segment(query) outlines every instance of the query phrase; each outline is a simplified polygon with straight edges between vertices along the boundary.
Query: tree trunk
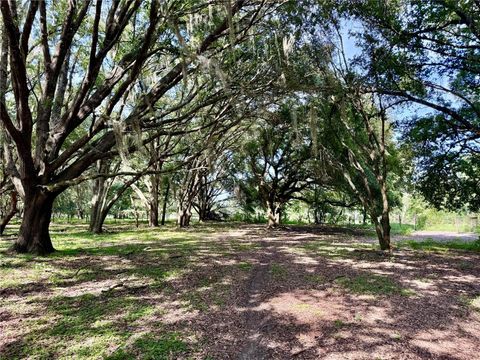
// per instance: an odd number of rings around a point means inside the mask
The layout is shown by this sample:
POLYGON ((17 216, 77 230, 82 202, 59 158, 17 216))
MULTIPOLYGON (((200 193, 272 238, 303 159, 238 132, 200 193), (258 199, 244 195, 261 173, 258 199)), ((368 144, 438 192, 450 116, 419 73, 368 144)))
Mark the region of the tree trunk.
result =
POLYGON ((95 234, 101 234, 103 231, 103 225, 106 218, 107 217, 109 208, 101 210, 95 213, 95 218, 93 218, 93 213, 90 220, 89 231, 95 234))
POLYGON ((103 223, 104 221, 104 217, 102 220, 102 214, 101 207, 96 203, 93 204, 91 213, 89 225, 89 231, 93 233, 98 234, 102 232, 103 223))
MULTIPOLYGON (((156 175, 151 176, 151 186, 149 206, 149 227, 159 227, 159 194, 160 178, 158 174, 154 174, 156 175)), ((158 171, 158 166, 154 169, 158 171)))
POLYGON ((390 231, 391 227, 390 226, 390 221, 388 212, 382 215, 382 217, 381 221, 383 237, 381 241, 380 240, 380 245, 382 250, 391 250, 390 231))
POLYGON ((200 222, 204 222, 215 219, 214 218, 214 215, 211 210, 211 209, 208 208, 206 204, 199 204, 198 210, 199 220, 200 222))
POLYGON ((13 250, 20 253, 31 253, 39 255, 46 255, 55 251, 49 233, 49 229, 54 201, 57 195, 52 193, 41 190, 37 190, 32 193, 26 193, 23 216, 18 238, 13 245, 13 250))
POLYGON ((163 202, 162 217, 161 221, 161 225, 165 225, 166 215, 168 200, 169 193, 170 187, 170 181, 167 181, 167 185, 165 190, 165 194, 163 202))
POLYGON ((10 211, 3 218, 0 223, 0 236, 3 235, 5 229, 8 224, 13 217, 18 211, 18 206, 17 208, 18 200, 18 194, 16 191, 12 191, 10 195, 11 201, 10 211))
POLYGON ((381 250, 391 250, 390 233, 390 223, 388 213, 384 215, 383 213, 380 221, 372 214, 372 221, 374 222, 375 226, 376 233, 378 238, 381 250))
POLYGON ((281 215, 279 207, 273 205, 269 205, 268 207, 267 214, 267 219, 268 221, 267 226, 268 228, 272 228, 277 226, 280 225, 280 220, 281 222, 280 215, 281 215))
MULTIPOLYGON (((108 192, 108 188, 105 177, 98 177, 93 184, 93 196, 92 203, 90 220, 89 225, 89 230, 94 233, 97 234, 101 233, 106 214, 103 217, 104 208, 108 192)), ((109 161, 100 160, 97 165, 98 171, 100 174, 107 173, 109 166, 109 161)))
POLYGON ((149 226, 152 227, 158 227, 159 225, 159 218, 158 199, 158 193, 155 200, 155 198, 150 201, 149 222, 149 226))
POLYGON ((314 211, 314 221, 317 226, 318 224, 319 226, 320 222, 319 212, 317 208, 315 208, 314 211))
POLYGON ((188 227, 190 224, 191 215, 191 211, 187 208, 185 208, 179 210, 177 221, 177 225, 180 227, 188 227))

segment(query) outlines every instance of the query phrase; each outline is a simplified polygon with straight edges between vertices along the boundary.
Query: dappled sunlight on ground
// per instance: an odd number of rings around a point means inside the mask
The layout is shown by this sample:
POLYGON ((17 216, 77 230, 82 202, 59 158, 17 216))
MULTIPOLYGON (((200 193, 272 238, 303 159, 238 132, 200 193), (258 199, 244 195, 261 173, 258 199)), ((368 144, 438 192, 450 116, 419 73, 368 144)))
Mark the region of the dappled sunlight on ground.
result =
MULTIPOLYGON (((48 257, 16 256, 3 252, 0 256, 0 358, 124 358, 257 359, 263 358, 338 359, 422 359, 427 358, 474 359, 480 342, 480 313, 476 304, 480 298, 480 256, 479 252, 398 249, 390 255, 361 240, 364 234, 347 229, 322 227, 288 227, 267 231, 263 226, 206 224, 182 230, 171 227, 156 229, 132 229, 119 224, 107 234, 94 236, 74 227, 54 227, 53 236, 58 252, 48 257)), ((3 241, 0 245, 5 251, 9 242, 3 241)))

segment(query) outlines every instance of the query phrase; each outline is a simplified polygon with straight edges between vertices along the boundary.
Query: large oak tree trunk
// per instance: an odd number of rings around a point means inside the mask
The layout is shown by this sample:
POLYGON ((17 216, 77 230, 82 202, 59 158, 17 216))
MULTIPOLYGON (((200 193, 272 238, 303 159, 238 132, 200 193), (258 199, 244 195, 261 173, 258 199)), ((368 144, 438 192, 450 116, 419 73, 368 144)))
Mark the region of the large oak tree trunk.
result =
POLYGON ((89 226, 89 231, 95 234, 99 234, 103 231, 102 226, 103 228, 103 222, 101 219, 101 212, 99 208, 93 207, 90 219, 89 226))
POLYGON ((49 233, 49 229, 54 201, 57 195, 43 190, 36 190, 30 193, 26 193, 23 216, 18 238, 13 245, 13 249, 17 252, 22 253, 31 253, 39 255, 44 255, 49 254, 55 251, 49 233))
POLYGON ((97 211, 95 214, 95 218, 92 217, 90 220, 89 231, 95 234, 101 234, 103 231, 103 225, 108 214, 108 212, 109 208, 107 209, 102 209, 101 211, 97 211))
POLYGON ((105 184, 105 178, 97 178, 94 183, 92 204, 90 217, 89 228, 90 231, 96 234, 102 233, 102 228, 105 217, 102 218, 104 205, 106 200, 107 190, 105 184))

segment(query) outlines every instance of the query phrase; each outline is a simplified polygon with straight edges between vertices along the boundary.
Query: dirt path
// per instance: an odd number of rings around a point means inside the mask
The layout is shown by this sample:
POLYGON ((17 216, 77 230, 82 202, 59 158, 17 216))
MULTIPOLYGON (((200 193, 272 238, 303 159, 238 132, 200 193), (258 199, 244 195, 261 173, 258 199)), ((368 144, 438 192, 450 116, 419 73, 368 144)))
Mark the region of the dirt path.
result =
POLYGON ((271 246, 267 242, 261 241, 260 248, 261 256, 258 264, 254 266, 248 279, 246 289, 244 295, 244 301, 242 305, 245 307, 244 318, 246 342, 240 350, 237 359, 246 360, 256 359, 261 360, 267 358, 268 354, 262 343, 263 337, 263 333, 268 324, 270 317, 268 313, 264 311, 258 311, 258 307, 266 300, 269 278, 270 280, 269 271, 271 264, 278 260, 279 255, 276 248, 271 246))
POLYGON ((244 319, 247 339, 246 343, 240 351, 238 358, 242 360, 259 359, 264 359, 267 355, 263 348, 260 345, 262 341, 262 331, 265 325, 268 321, 268 316, 263 316, 264 314, 254 311, 253 308, 257 307, 262 298, 262 292, 265 287, 269 263, 265 262, 253 267, 252 274, 248 282, 247 302, 245 305, 247 309, 244 314, 244 319))

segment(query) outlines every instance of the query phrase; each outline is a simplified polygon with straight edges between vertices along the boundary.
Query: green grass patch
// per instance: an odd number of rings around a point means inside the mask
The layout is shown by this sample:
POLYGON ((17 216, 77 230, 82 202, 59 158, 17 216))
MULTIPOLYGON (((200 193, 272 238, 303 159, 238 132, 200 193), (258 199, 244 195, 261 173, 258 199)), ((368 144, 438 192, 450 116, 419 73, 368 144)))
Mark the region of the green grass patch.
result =
POLYGON ((475 298, 471 300, 470 304, 476 311, 480 311, 480 296, 479 296, 475 297, 475 298))
POLYGON ((407 224, 391 223, 391 235, 398 235, 407 236, 411 235, 414 231, 415 230, 413 225, 407 224))
POLYGON ((410 240, 399 242, 396 245, 399 247, 406 247, 417 250, 437 251, 460 250, 480 252, 480 240, 472 242, 458 241, 449 241, 445 242, 435 241, 430 239, 423 241, 418 241, 410 240))
POLYGON ((306 274, 305 277, 306 282, 313 284, 324 284, 326 280, 326 279, 324 276, 316 274, 306 274))
POLYGON ((240 262, 238 265, 239 268, 244 271, 250 271, 253 267, 254 266, 250 263, 246 262, 240 262))
POLYGON ((338 329, 344 328, 344 327, 348 325, 343 321, 339 319, 335 319, 337 320, 334 320, 334 327, 338 329))
POLYGON ((181 297, 184 302, 185 307, 189 309, 201 311, 199 312, 205 312, 209 310, 210 306, 202 296, 202 295, 196 292, 190 292, 183 294, 181 297))
POLYGON ((188 346, 186 342, 181 339, 178 333, 173 332, 160 336, 147 335, 140 338, 135 341, 131 347, 119 349, 104 359, 110 360, 131 359, 156 360, 164 360, 176 358, 188 351, 188 346))
POLYGON ((355 243, 337 243, 326 241, 313 241, 302 245, 299 249, 307 254, 312 254, 325 257, 332 259, 344 259, 355 258, 359 256, 355 251, 358 250, 373 250, 376 246, 375 244, 355 243))
POLYGON ((276 263, 272 263, 271 265, 270 263, 270 267, 269 271, 272 276, 278 278, 284 278, 287 274, 287 270, 283 265, 276 263))
POLYGON ((461 303, 465 306, 474 310, 478 312, 480 312, 480 295, 472 297, 471 297, 464 295, 460 295, 460 297, 459 298, 461 303))
POLYGON ((391 279, 387 277, 378 275, 359 275, 361 276, 349 277, 341 277, 335 280, 336 283, 349 291, 357 294, 374 295, 391 295, 398 294, 406 296, 413 295, 413 291, 402 288, 391 279))
MULTIPOLYGON (((103 359, 109 356, 113 359, 169 359, 181 357, 188 351, 187 345, 178 334, 164 334, 161 314, 165 314, 168 297, 177 297, 178 291, 172 283, 197 267, 195 260, 198 254, 216 256, 223 250, 231 250, 230 242, 219 242, 212 238, 209 233, 230 229, 225 225, 200 226, 185 230, 167 226, 158 229, 142 228, 134 229, 126 224, 120 224, 104 234, 94 235, 87 232, 87 227, 53 224, 51 234, 56 252, 50 256, 14 255, 7 253, 0 254, 0 290, 7 295, 0 302, 0 306, 9 316, 20 317, 30 314, 21 325, 21 340, 13 342, 2 349, 0 358, 17 359, 29 358, 36 359, 103 359), (16 301, 17 294, 28 301, 16 301), (145 331, 149 331, 149 336, 142 336, 145 331), (118 284, 118 288, 107 289, 118 284)), ((198 283, 191 283, 183 298, 185 307, 207 311, 213 306, 223 306, 229 297, 229 287, 220 283, 218 276, 213 279, 203 280, 198 283)), ((0 241, 0 250, 6 250, 11 243, 0 241)), ((6 335, 15 334, 15 329, 7 328, 6 335)), ((246 246, 253 248, 249 241, 246 246)))

